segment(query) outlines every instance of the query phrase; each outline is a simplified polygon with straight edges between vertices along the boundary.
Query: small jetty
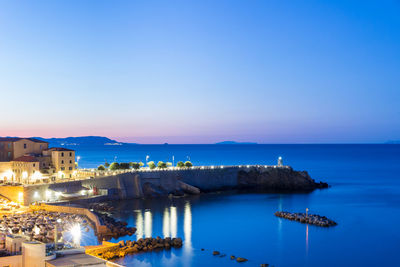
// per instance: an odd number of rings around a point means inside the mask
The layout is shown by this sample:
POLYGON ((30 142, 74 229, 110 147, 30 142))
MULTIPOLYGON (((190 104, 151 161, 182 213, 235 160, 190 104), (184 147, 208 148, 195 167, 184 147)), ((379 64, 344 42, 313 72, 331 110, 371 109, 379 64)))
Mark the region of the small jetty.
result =
POLYGON ((294 213, 283 211, 277 211, 279 212, 275 212, 275 216, 286 219, 296 221, 303 223, 312 224, 318 226, 325 227, 336 226, 337 224, 336 222, 327 218, 327 217, 314 214, 298 213, 294 213))

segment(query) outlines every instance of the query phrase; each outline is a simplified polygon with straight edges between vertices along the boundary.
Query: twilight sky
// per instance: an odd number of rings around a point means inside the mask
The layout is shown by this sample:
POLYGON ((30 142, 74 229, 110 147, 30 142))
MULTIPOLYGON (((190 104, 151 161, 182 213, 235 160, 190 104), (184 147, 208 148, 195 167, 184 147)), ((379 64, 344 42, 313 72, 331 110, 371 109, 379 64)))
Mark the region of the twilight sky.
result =
POLYGON ((22 1, 0 0, 0 136, 30 136, 59 137, 89 135, 109 136, 118 140, 145 143, 211 143, 225 140, 250 141, 265 143, 348 143, 381 142, 391 139, 400 139, 400 1, 244 1, 225 0, 173 1, 51 1, 22 1))

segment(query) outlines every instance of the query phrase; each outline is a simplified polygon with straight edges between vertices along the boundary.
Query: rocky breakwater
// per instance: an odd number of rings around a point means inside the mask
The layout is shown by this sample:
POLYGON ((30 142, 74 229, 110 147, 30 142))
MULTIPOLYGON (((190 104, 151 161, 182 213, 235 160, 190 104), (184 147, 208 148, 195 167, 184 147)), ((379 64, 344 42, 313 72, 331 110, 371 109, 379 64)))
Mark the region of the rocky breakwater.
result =
POLYGON ((275 213, 275 216, 291 220, 296 221, 303 223, 311 224, 324 227, 328 227, 337 225, 338 224, 334 221, 327 218, 328 217, 312 214, 298 213, 294 213, 282 211, 275 213))
POLYGON ((114 247, 110 250, 98 252, 94 251, 88 254, 94 256, 99 257, 106 260, 110 260, 122 257, 129 254, 133 254, 141 252, 147 252, 159 249, 171 249, 171 247, 178 248, 182 247, 183 242, 181 238, 172 238, 168 237, 164 238, 158 237, 156 238, 141 238, 136 241, 120 241, 118 247, 114 247))
POLYGON ((310 176, 306 171, 296 171, 289 167, 276 167, 260 168, 254 167, 247 170, 239 170, 237 186, 240 189, 255 189, 260 190, 283 191, 311 191, 315 189, 327 188, 329 184, 322 182, 317 182, 313 179, 310 176))
POLYGON ((106 202, 102 203, 93 203, 88 206, 98 216, 104 226, 105 225, 109 229, 108 233, 101 236, 104 239, 108 240, 112 238, 116 238, 129 235, 129 236, 133 235, 136 231, 136 227, 129 227, 127 222, 115 220, 110 213, 115 209, 109 203, 106 202))

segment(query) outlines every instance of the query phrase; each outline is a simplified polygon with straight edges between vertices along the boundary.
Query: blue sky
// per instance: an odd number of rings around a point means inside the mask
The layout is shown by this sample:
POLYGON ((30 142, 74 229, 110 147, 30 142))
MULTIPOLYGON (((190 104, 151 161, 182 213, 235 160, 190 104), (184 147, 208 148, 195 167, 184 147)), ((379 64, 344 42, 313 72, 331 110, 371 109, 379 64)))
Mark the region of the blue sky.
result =
POLYGON ((400 138, 400 2, 393 1, 147 1, 16 1, 0 0, 0 135, 59 137, 87 135, 102 135, 125 141, 145 143, 211 143, 224 140, 253 141, 263 143, 368 143, 400 138))

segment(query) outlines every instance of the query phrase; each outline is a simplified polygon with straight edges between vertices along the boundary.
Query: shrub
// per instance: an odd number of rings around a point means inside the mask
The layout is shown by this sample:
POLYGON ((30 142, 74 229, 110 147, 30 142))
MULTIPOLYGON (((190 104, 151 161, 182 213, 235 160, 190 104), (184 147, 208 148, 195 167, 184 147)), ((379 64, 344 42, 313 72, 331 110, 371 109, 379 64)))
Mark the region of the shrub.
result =
POLYGON ((180 161, 177 163, 177 167, 181 167, 181 168, 185 166, 184 162, 180 161))
POLYGON ((192 167, 193 165, 190 161, 186 161, 184 165, 186 166, 184 167, 192 167))
POLYGON ((153 162, 155 161, 151 161, 147 163, 149 164, 148 165, 150 169, 155 169, 156 167, 155 163, 153 162))
POLYGON ((119 163, 115 162, 113 162, 109 167, 110 170, 115 170, 119 169, 120 165, 119 167, 119 163))
POLYGON ((119 169, 129 169, 130 168, 130 164, 128 163, 120 163, 119 165, 119 169))
POLYGON ((104 166, 107 168, 111 165, 107 162, 105 162, 104 166))
POLYGON ((165 162, 161 161, 159 161, 157 165, 158 168, 167 168, 167 164, 165 162))
POLYGON ((133 169, 139 169, 140 167, 140 163, 135 162, 131 162, 131 164, 130 164, 133 169))
POLYGON ((107 169, 102 165, 100 165, 100 167, 99 165, 97 169, 101 171, 103 171, 107 169))

